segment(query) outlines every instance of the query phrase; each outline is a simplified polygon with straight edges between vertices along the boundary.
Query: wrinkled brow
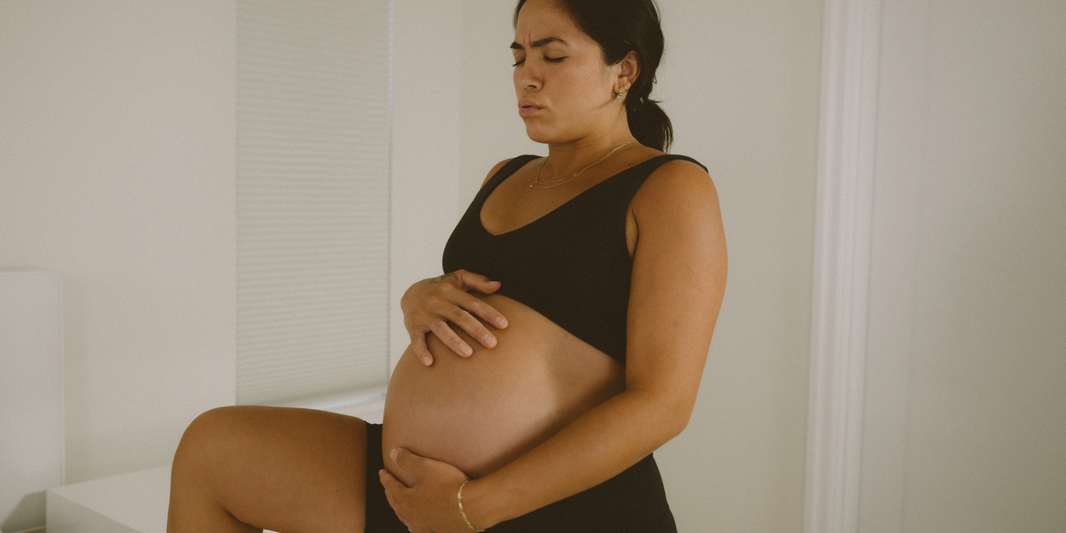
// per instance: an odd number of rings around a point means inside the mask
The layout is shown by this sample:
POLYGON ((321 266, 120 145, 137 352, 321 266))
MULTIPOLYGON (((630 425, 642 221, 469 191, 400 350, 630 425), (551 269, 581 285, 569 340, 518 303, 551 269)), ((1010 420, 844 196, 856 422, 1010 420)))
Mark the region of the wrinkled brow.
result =
MULTIPOLYGON (((564 45, 568 44, 567 42, 559 38, 553 37, 547 37, 533 42, 532 45, 533 48, 538 48, 546 46, 552 43, 560 43, 564 45)), ((509 48, 516 50, 524 50, 524 47, 520 43, 516 42, 512 42, 509 48)))

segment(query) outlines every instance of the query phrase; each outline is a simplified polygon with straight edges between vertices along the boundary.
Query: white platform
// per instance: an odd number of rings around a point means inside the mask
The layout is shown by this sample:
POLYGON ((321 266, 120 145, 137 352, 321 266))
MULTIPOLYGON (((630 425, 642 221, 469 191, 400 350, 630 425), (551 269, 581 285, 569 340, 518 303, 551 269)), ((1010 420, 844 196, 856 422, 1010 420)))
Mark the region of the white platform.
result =
POLYGON ((64 482, 64 454, 62 286, 57 273, 41 271, 0 271, 0 532, 32 531, 45 525, 45 490, 64 482))
POLYGON ((49 533, 165 533, 169 494, 170 466, 156 468, 54 488, 47 491, 47 527, 49 533))
POLYGON ((50 489, 47 493, 47 533, 166 533, 166 528, 171 466, 166 466, 50 489))

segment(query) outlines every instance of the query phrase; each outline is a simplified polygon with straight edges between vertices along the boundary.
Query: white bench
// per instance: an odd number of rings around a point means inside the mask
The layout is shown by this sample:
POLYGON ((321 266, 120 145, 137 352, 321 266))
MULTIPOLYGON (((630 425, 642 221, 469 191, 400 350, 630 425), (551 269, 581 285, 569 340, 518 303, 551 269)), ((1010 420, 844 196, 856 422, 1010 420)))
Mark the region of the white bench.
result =
POLYGON ((49 533, 165 533, 169 495, 170 466, 156 468, 53 488, 47 491, 47 529, 49 533))

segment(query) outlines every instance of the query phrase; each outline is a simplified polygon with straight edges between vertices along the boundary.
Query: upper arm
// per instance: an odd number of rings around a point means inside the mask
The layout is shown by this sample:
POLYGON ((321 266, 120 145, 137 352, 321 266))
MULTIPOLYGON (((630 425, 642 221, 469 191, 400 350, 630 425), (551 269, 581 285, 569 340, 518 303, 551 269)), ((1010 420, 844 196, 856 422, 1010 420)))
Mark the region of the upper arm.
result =
POLYGON ((659 168, 642 186, 631 203, 631 214, 635 222, 636 239, 627 325, 627 354, 626 373, 627 387, 648 391, 669 405, 682 427, 687 423, 696 395, 724 292, 727 269, 726 247, 717 194, 713 183, 705 171, 697 165, 683 161, 672 161, 659 168))

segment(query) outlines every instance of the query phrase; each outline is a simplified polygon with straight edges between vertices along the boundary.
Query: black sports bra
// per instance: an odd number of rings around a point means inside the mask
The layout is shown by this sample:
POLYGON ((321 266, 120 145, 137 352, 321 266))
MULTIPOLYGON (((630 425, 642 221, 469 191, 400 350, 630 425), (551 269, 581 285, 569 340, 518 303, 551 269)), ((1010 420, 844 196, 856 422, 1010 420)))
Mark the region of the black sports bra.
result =
POLYGON ((482 187, 453 231, 444 250, 443 265, 445 272, 465 269, 502 283, 498 293, 523 303, 585 342, 624 364, 626 356, 626 324, 632 264, 626 241, 626 218, 631 199, 650 174, 666 162, 678 159, 699 163, 685 156, 661 155, 631 167, 595 185, 537 220, 507 233, 493 235, 484 228, 480 216, 486 198, 508 177, 538 156, 526 155, 511 160, 482 187))

